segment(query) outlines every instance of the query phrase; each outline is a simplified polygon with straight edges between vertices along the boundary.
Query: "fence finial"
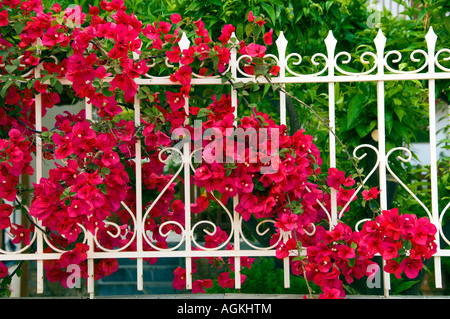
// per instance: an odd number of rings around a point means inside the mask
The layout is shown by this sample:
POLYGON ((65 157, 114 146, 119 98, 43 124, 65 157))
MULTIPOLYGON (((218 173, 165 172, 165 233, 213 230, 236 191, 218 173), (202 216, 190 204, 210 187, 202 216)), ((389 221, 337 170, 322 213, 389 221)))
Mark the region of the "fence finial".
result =
POLYGON ((190 41, 187 37, 186 33, 184 31, 183 34, 179 42, 179 45, 181 52, 186 49, 188 49, 190 45, 190 41))
POLYGON ((281 31, 279 36, 276 41, 275 40, 277 46, 278 52, 278 65, 280 68, 280 76, 283 77, 285 76, 286 66, 286 54, 287 46, 288 42, 284 35, 283 31, 281 31))
POLYGON ((337 42, 337 41, 333 34, 331 30, 330 30, 326 39, 325 38, 325 43, 327 50, 327 64, 329 72, 329 75, 333 75, 334 71, 335 57, 335 50, 337 42))
POLYGON ((281 31, 279 36, 276 41, 275 40, 278 50, 279 54, 279 58, 284 58, 286 53, 286 50, 288 42, 284 35, 283 31, 281 31))
POLYGON ((384 51, 386 43, 386 38, 383 33, 381 28, 379 30, 374 40, 377 52, 377 57, 378 73, 380 74, 384 72, 384 51))
POLYGON ((432 26, 430 26, 430 28, 425 37, 426 42, 427 42, 428 56, 428 60, 429 72, 434 74, 435 70, 435 49, 437 38, 437 36, 434 31, 432 26))

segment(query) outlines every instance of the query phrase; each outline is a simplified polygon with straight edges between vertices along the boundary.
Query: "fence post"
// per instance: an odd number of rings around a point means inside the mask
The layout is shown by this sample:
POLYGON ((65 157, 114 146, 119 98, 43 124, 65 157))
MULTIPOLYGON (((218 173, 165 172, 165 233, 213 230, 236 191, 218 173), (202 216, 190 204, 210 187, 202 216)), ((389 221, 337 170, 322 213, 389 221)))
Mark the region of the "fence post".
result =
MULTIPOLYGON (((136 223, 135 227, 136 231, 137 248, 138 255, 143 251, 143 233, 141 233, 142 228, 143 223, 142 218, 142 172, 141 149, 141 141, 139 137, 137 137, 135 148, 135 163, 136 185, 136 223)), ((143 258, 138 256, 137 260, 137 289, 142 292, 143 289, 143 258)), ((135 129, 138 130, 141 124, 140 119, 140 98, 139 100, 136 93, 134 101, 135 123, 135 129)))
MULTIPOLYGON (((282 79, 284 79, 286 75, 286 51, 288 42, 284 35, 283 31, 281 31, 276 43, 278 51, 278 66, 280 67, 279 76, 282 79)), ((280 125, 286 125, 287 120, 286 119, 286 94, 282 91, 280 91, 280 125)), ((285 88, 285 83, 282 83, 282 87, 285 88)))
MULTIPOLYGON (((336 141, 334 133, 335 133, 335 83, 330 80, 328 84, 329 104, 329 125, 331 129, 329 133, 330 162, 330 168, 336 168, 336 141)), ((337 42, 331 30, 330 30, 326 39, 325 40, 327 51, 327 61, 328 75, 330 78, 334 78, 335 58, 335 50, 337 42)), ((338 218, 337 207, 337 191, 333 188, 331 188, 331 222, 330 229, 334 227, 337 223, 338 218)))
MULTIPOLYGON (((142 165, 141 142, 140 138, 137 136, 136 140, 135 149, 135 163, 136 185, 136 223, 135 227, 136 233, 136 249, 139 256, 143 252, 143 238, 145 230, 142 227, 144 223, 143 218, 142 193, 142 165)), ((138 90, 135 95, 134 100, 134 122, 135 130, 138 130, 141 124, 140 109, 140 99, 138 98, 139 86, 138 84, 138 90)), ((143 258, 141 257, 136 258, 137 266, 137 290, 142 292, 143 288, 143 258)), ((133 51, 133 59, 138 61, 141 55, 133 51)), ((142 43, 140 48, 141 50, 142 43)))
MULTIPOLYGON (((87 263, 88 280, 87 281, 87 291, 90 295, 90 299, 94 297, 95 284, 94 283, 94 259, 91 257, 94 252, 94 235, 89 231, 87 231, 86 234, 87 239, 87 243, 89 247, 87 263)), ((92 121, 93 117, 93 113, 92 104, 88 102, 88 100, 86 97, 85 102, 86 121, 92 121)))
MULTIPOLYGON (((39 184, 43 174, 43 159, 42 144, 42 140, 39 134, 36 134, 36 183, 39 184)), ((35 127, 37 131, 42 132, 42 94, 38 93, 35 97, 35 127)), ((43 260, 38 258, 37 261, 37 293, 42 294, 44 290, 44 277, 43 260)), ((44 242, 43 234, 37 229, 37 246, 36 250, 37 254, 43 254, 43 246, 44 242)), ((35 78, 40 80, 41 76, 40 72, 43 69, 42 62, 36 67, 35 78)), ((37 222, 38 226, 42 227, 42 222, 38 220, 37 222)), ((37 44, 41 44, 41 40, 39 37, 37 40, 37 44)))
MULTIPOLYGON (((191 192, 191 184, 190 161, 190 154, 191 150, 190 141, 183 144, 184 186, 184 193, 185 215, 185 249, 187 253, 185 258, 186 262, 186 288, 190 290, 192 287, 192 259, 189 255, 189 253, 192 249, 191 244, 191 238, 192 234, 191 225, 191 213, 190 208, 191 200, 190 196, 191 192)), ((179 43, 181 53, 184 50, 189 48, 190 42, 185 33, 184 32, 179 43)), ((185 101, 184 109, 186 113, 186 119, 183 125, 189 125, 189 98, 186 96, 185 101)), ((180 62, 180 66, 182 65, 180 62)))
MULTIPOLYGON (((432 220, 437 229, 440 229, 439 222, 438 184, 437 159, 437 152, 436 148, 437 144, 436 137, 436 108, 435 79, 429 79, 429 90, 428 94, 429 106, 429 129, 430 151, 431 198, 432 220)), ((427 43, 428 53, 428 73, 432 75, 435 74, 435 48, 437 37, 431 26, 425 38, 427 43)), ((442 288, 441 263, 440 256, 434 256, 435 266, 435 274, 436 288, 442 288)), ((436 241, 438 251, 440 247, 439 233, 438 231, 436 241)))
MULTIPOLYGON (((377 110, 378 132, 378 149, 380 158, 379 167, 380 196, 380 207, 383 211, 387 209, 387 191, 386 168, 386 164, 387 156, 386 158, 385 114, 385 94, 384 81, 378 80, 377 83, 377 110)), ((377 53, 377 75, 381 77, 384 75, 384 68, 385 62, 384 55, 384 51, 386 43, 386 38, 380 29, 374 41, 377 53)), ((386 297, 388 296, 390 288, 390 274, 383 271, 384 291, 386 297)))
MULTIPOLYGON (((240 249, 240 232, 241 222, 239 213, 235 209, 239 202, 239 196, 237 195, 233 197, 233 221, 234 241, 234 250, 239 251, 240 249)), ((233 46, 230 51, 230 62, 229 60, 231 75, 231 79, 234 84, 237 78, 237 52, 236 47, 233 46)), ((241 288, 241 278, 240 274, 241 266, 240 259, 239 255, 234 257, 235 277, 235 286, 236 290, 241 288)), ((234 117, 237 118, 238 116, 238 102, 237 91, 232 84, 230 88, 231 92, 231 106, 234 107, 234 117)), ((233 32, 230 38, 229 43, 237 44, 238 41, 234 32, 233 32)), ((234 123, 235 127, 237 125, 236 120, 234 123)), ((233 144, 234 146, 234 139, 233 144)))
MULTIPOLYGON (((278 67, 280 67, 279 76, 284 82, 286 75, 286 51, 288 42, 284 35, 283 31, 281 31, 279 36, 276 42, 278 53, 278 67)), ((286 94, 283 90, 279 92, 280 106, 280 125, 286 125, 287 121, 286 116, 286 94)), ((289 289, 290 285, 290 260, 289 256, 283 259, 284 277, 284 287, 289 289)), ((281 83, 282 87, 285 88, 285 83, 281 83)))

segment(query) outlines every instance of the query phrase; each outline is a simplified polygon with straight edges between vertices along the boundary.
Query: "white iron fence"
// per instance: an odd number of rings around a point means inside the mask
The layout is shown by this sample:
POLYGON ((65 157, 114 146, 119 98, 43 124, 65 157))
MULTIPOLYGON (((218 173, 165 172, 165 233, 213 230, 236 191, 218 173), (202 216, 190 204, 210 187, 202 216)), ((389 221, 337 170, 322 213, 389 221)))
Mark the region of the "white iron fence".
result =
MULTIPOLYGON (((360 57, 361 63, 368 66, 367 71, 359 73, 353 73, 345 70, 340 66, 350 62, 352 56, 347 52, 335 52, 337 42, 331 31, 325 40, 326 54, 318 53, 312 56, 312 62, 317 65, 319 58, 326 62, 321 70, 313 74, 298 74, 289 67, 292 60, 294 65, 299 65, 303 57, 296 53, 287 54, 288 44, 282 32, 277 40, 278 56, 272 56, 280 68, 279 76, 273 78, 271 82, 280 84, 323 83, 328 84, 329 124, 333 130, 336 126, 335 84, 342 82, 374 82, 377 86, 377 110, 378 146, 360 145, 354 151, 356 156, 360 149, 371 148, 377 155, 376 165, 369 174, 373 174, 378 167, 381 194, 380 203, 382 209, 387 209, 387 173, 391 173, 403 187, 407 187, 391 170, 388 159, 396 152, 401 151, 410 155, 409 151, 401 145, 387 152, 386 148, 385 109, 385 82, 390 81, 400 81, 423 80, 428 81, 429 125, 431 168, 431 207, 427 207, 410 191, 410 195, 422 205, 431 221, 436 225, 439 231, 437 242, 442 238, 450 244, 442 231, 441 223, 450 206, 450 203, 439 204, 436 144, 436 110, 435 81, 439 79, 450 79, 450 69, 442 65, 440 61, 449 61, 450 49, 435 50, 437 37, 431 28, 425 37, 427 47, 412 53, 409 58, 415 62, 423 61, 415 71, 400 70, 388 64, 388 57, 400 60, 402 54, 398 51, 385 52, 386 38, 380 30, 374 41, 376 52, 364 52, 360 57)), ((182 230, 179 242, 175 247, 164 249, 154 246, 149 240, 144 231, 144 222, 150 209, 144 210, 142 206, 142 169, 140 140, 136 145, 136 211, 130 213, 136 226, 134 236, 138 244, 135 251, 121 249, 109 250, 100 245, 94 235, 86 231, 87 241, 90 247, 88 254, 88 293, 94 297, 94 260, 104 258, 136 258, 137 268, 137 290, 143 290, 143 268, 144 258, 166 258, 181 257, 185 259, 187 288, 192 289, 192 269, 193 257, 234 257, 236 270, 240 269, 240 257, 245 256, 256 257, 275 256, 275 245, 268 247, 256 246, 246 239, 242 231, 242 218, 237 212, 225 210, 231 224, 231 230, 227 242, 234 244, 234 250, 208 249, 195 240, 194 229, 203 221, 193 224, 190 208, 191 195, 192 156, 189 144, 185 144, 182 153, 182 165, 173 179, 183 172, 184 180, 185 226, 178 225, 182 230), (145 240, 154 250, 146 252, 143 248, 145 240), (243 249, 242 243, 251 248, 243 249)), ((44 260, 57 260, 62 252, 55 248, 53 253, 43 252, 47 238, 37 229, 29 245, 14 252, 0 250, 0 261, 23 260, 37 260, 37 291, 42 294, 44 285, 44 260), (37 248, 36 253, 25 253, 33 243, 37 248)), ((229 66, 233 83, 255 81, 254 77, 240 69, 239 62, 246 56, 239 56, 233 49, 229 66)), ((168 78, 148 75, 135 80, 138 86, 177 85, 168 78)), ((440 246, 434 259, 436 288, 442 287, 441 258, 450 256, 450 250, 442 250, 440 246)), ((36 180, 38 183, 43 174, 43 152, 41 139, 38 135, 36 155, 36 180)), ((221 78, 194 76, 190 85, 230 85, 222 82, 221 78)), ((332 191, 332 205, 329 213, 331 225, 335 225, 342 216, 337 207, 336 200, 336 192, 332 191)), ((333 132, 329 132, 330 167, 337 167, 336 142, 333 132)), ((41 97, 36 95, 36 130, 42 131, 42 120, 41 97)), ((286 124, 286 94, 280 91, 280 124, 286 124)), ((140 102, 136 95, 134 104, 135 112, 135 126, 140 126, 140 102)), ((289 261, 287 257, 284 261, 285 287, 290 286, 289 261)), ((230 86, 232 106, 236 107, 238 102, 238 93, 230 86)), ((390 275, 384 272, 384 286, 386 295, 390 288, 390 275)), ((92 106, 86 102, 86 118, 92 120, 93 114, 92 106)), ((189 47, 189 40, 184 35, 179 44, 182 50, 189 47)), ((235 276, 235 288, 239 289, 241 285, 240 276, 235 276)), ((70 85, 69 80, 62 80, 62 85, 70 85)), ((402 161, 407 161, 411 158, 397 157, 402 161)), ((256 79, 260 83, 268 83, 263 79, 256 79)), ((240 199, 234 197, 234 207, 240 199)), ((190 106, 187 98, 185 108, 190 106)), ((206 222, 214 226, 211 221, 206 222)))

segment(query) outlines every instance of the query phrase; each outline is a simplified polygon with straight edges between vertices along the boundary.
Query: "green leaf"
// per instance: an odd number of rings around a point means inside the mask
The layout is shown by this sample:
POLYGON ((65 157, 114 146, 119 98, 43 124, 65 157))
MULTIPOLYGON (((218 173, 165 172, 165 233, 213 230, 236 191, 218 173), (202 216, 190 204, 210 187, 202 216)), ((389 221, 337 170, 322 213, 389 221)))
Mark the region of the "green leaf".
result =
POLYGON ((358 94, 353 97, 350 101, 348 105, 347 120, 347 126, 349 129, 354 127, 362 112, 364 105, 365 101, 367 100, 367 96, 362 94, 358 94))
POLYGON ((214 90, 210 88, 205 88, 207 89, 203 90, 202 94, 203 98, 208 99, 212 97, 214 93, 214 90))
POLYGON ((403 118, 406 114, 407 116, 407 113, 403 108, 399 107, 394 107, 394 111, 399 119, 399 120, 401 123, 403 118))
POLYGON ((349 259, 348 260, 348 265, 349 267, 353 267, 355 264, 355 258, 351 258, 349 259))
POLYGON ((245 85, 245 83, 241 81, 239 82, 234 83, 234 89, 236 89, 243 88, 245 85))
POLYGON ((211 114, 211 111, 205 108, 201 108, 198 113, 197 116, 198 117, 204 117, 208 115, 210 112, 211 114))
POLYGON ((407 240, 404 245, 404 247, 406 250, 410 250, 412 248, 412 244, 410 240, 407 240))
POLYGON ((51 79, 53 76, 50 74, 48 74, 46 75, 40 79, 40 82, 43 84, 47 81, 51 79))
POLYGON ((102 94, 107 97, 110 97, 114 95, 114 92, 109 90, 109 88, 104 87, 102 90, 102 94))
POLYGON ((238 39, 243 39, 244 37, 244 23, 241 21, 240 20, 237 24, 236 29, 236 35, 238 39))
POLYGON ((395 293, 399 293, 404 291, 410 288, 414 285, 420 282, 419 281, 419 280, 415 281, 408 281, 404 282, 398 286, 395 290, 395 293))
POLYGON ((66 199, 69 195, 70 191, 70 188, 66 188, 63 193, 62 195, 61 193, 60 200, 66 199))
POLYGON ((14 82, 15 81, 10 80, 6 82, 4 86, 0 92, 0 96, 3 97, 5 97, 8 89, 14 82))
POLYGON ((146 93, 148 94, 152 94, 152 93, 149 87, 147 86, 141 86, 140 89, 146 93))
POLYGON ((26 25, 25 24, 25 23, 20 22, 16 22, 13 27, 17 34, 20 34, 22 32, 26 25))
POLYGON ((375 121, 371 121, 370 125, 358 125, 356 128, 356 130, 360 138, 362 138, 370 134, 375 127, 377 123, 377 121, 373 120, 375 121))
POLYGON ((103 192, 106 196, 107 194, 106 184, 101 184, 100 183, 99 188, 102 192, 102 194, 103 192))
POLYGON ((247 36, 251 36, 250 35, 252 32, 255 26, 255 24, 248 24, 245 28, 245 32, 247 36))
POLYGON ((137 98, 140 99, 144 99, 147 95, 147 94, 144 90, 140 89, 137 95, 137 98))
POLYGON ((385 122, 386 134, 390 134, 393 127, 394 122, 393 117, 393 113, 390 111, 386 111, 385 118, 385 122))
POLYGON ((266 3, 262 2, 261 1, 261 5, 268 15, 273 25, 274 23, 275 25, 276 15, 275 17, 275 12, 274 7, 266 3))
POLYGON ((5 68, 8 73, 11 74, 17 69, 17 66, 13 65, 6 65, 5 68))
POLYGON ((59 94, 61 94, 63 90, 63 87, 60 81, 56 81, 54 85, 53 86, 58 93, 59 94))

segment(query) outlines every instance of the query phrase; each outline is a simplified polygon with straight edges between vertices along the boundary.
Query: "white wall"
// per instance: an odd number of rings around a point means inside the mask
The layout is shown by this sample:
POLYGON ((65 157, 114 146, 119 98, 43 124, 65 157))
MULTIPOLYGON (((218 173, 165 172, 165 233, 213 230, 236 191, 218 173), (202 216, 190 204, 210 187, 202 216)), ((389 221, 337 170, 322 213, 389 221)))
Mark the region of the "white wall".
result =
MULTIPOLYGON (((437 142, 438 142, 446 138, 450 138, 450 136, 446 136, 444 132, 441 131, 444 127, 450 125, 450 106, 446 104, 441 104, 437 109, 436 116, 436 120, 437 142)), ((414 143, 409 149, 419 157, 419 161, 413 160, 410 162, 414 165, 430 165, 430 143, 414 143)), ((450 150, 446 150, 442 148, 442 145, 438 145, 437 150, 437 155, 441 157, 446 156, 450 156, 450 150)))

